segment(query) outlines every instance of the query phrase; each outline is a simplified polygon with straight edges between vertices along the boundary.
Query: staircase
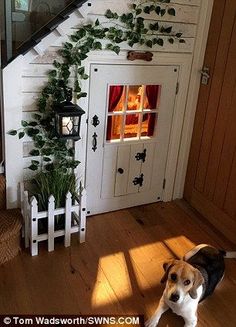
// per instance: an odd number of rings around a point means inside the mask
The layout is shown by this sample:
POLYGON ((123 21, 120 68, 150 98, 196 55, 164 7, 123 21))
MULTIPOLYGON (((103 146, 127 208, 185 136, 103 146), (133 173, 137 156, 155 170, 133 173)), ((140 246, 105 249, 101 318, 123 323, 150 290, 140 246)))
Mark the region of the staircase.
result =
POLYGON ((13 1, 5 0, 0 0, 0 13, 3 13, 3 17, 0 17, 0 29, 3 36, 1 42, 1 57, 2 67, 4 67, 12 60, 20 54, 24 54, 31 48, 41 41, 43 37, 50 33, 75 10, 83 5, 88 0, 61 0, 53 1, 47 0, 34 2, 34 1, 17 0, 13 1))

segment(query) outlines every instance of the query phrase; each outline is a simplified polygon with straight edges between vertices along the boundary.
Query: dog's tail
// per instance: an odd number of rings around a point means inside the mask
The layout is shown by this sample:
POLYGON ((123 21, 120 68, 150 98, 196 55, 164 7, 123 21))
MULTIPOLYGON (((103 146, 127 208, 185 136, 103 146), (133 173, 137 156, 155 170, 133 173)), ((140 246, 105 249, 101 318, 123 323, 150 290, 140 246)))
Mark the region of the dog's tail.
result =
POLYGON ((230 259, 235 259, 236 257, 236 251, 230 251, 220 250, 220 253, 225 257, 223 258, 230 259))

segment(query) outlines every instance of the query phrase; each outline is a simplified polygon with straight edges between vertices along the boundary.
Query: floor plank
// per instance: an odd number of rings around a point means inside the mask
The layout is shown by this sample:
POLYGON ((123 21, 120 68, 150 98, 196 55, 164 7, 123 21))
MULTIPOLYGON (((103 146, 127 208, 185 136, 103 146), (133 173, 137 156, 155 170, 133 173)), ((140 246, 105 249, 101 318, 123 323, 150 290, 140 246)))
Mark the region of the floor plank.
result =
MULTIPOLYGON (((66 249, 59 241, 54 252, 48 254, 45 243, 40 246, 40 255, 32 258, 27 251, 23 251, 20 255, 10 262, 0 267, 0 314, 144 314, 147 318, 154 312, 163 291, 163 285, 159 284, 163 273, 162 266, 163 262, 174 257, 179 258, 196 244, 203 243, 209 243, 218 247, 232 250, 233 246, 221 233, 210 226, 183 202, 178 202, 152 204, 118 211, 88 218, 88 225, 86 243, 81 245, 74 236, 72 240, 72 246, 66 249)), ((235 302, 236 284, 236 260, 227 260, 225 278, 212 296, 199 305, 199 327, 231 327, 236 325, 236 316, 231 304, 235 302)), ((160 320, 160 326, 178 327, 183 326, 183 319, 168 311, 160 320)))

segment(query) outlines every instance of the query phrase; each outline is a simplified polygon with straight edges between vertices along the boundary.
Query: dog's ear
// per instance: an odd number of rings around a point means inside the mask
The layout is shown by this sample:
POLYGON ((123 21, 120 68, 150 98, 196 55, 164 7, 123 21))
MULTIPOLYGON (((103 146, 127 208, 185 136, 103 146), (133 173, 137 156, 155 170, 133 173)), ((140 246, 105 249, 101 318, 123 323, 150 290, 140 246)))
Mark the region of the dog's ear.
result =
POLYGON ((197 297, 197 288, 204 283, 204 279, 202 275, 199 271, 198 269, 194 269, 194 282, 192 287, 189 292, 189 296, 190 294, 191 298, 196 299, 197 297))
POLYGON ((169 260, 168 262, 164 262, 163 264, 163 268, 165 272, 161 280, 161 283, 165 283, 167 280, 170 269, 174 266, 175 262, 175 260, 169 260))

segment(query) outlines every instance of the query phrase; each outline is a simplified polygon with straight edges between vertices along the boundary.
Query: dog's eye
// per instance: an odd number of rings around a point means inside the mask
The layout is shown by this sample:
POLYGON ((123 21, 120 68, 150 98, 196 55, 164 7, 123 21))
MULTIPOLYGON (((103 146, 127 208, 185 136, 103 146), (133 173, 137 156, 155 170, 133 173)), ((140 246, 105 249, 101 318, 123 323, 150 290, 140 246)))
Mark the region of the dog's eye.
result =
POLYGON ((190 280, 185 280, 184 283, 185 286, 187 286, 191 283, 190 280))
POLYGON ((176 281, 177 279, 177 275, 174 273, 173 272, 170 276, 172 281, 176 281))

